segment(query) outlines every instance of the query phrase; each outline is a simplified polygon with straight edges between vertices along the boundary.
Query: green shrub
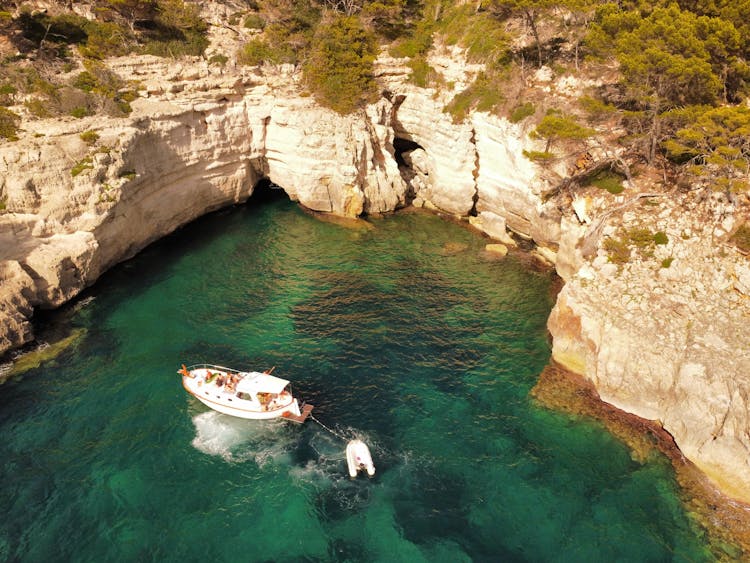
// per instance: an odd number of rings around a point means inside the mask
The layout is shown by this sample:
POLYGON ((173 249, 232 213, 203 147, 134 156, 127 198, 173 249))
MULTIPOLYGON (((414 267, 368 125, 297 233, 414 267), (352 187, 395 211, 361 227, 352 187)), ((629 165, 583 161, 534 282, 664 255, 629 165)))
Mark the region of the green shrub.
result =
POLYGON ((630 243, 641 249, 649 247, 654 243, 654 235, 648 228, 635 227, 627 231, 627 238, 630 243))
POLYGON ((187 3, 182 0, 157 0, 157 9, 151 29, 143 34, 144 43, 142 51, 147 54, 164 57, 178 58, 184 56, 200 56, 208 45, 208 40, 206 36, 208 25, 200 16, 198 7, 192 3, 187 3))
POLYGON ((132 111, 132 107, 128 101, 120 99, 121 100, 115 100, 116 107, 121 114, 129 115, 132 111))
POLYGON ((273 54, 271 47, 264 41, 259 39, 252 39, 241 47, 240 51, 238 54, 237 59, 240 64, 250 66, 257 66, 267 61, 271 61, 273 54))
POLYGON ((669 240, 668 237, 665 232, 661 231, 660 231, 656 233, 655 233, 653 237, 654 243, 657 245, 664 245, 668 244, 669 240))
POLYGON ((120 178, 124 178, 128 180, 132 180, 136 178, 137 175, 135 171, 131 170, 126 170, 121 172, 120 172, 119 176, 120 178))
POLYGON ((424 55, 429 50, 433 43, 433 31, 432 22, 420 21, 414 28, 410 36, 399 39, 392 44, 389 50, 390 55, 398 58, 411 57, 416 57, 420 55, 424 55))
POLYGON ((470 61, 486 63, 490 71, 499 69, 509 61, 509 40, 502 24, 489 12, 476 12, 474 5, 465 4, 446 9, 445 13, 438 23, 438 31, 442 31, 445 41, 449 44, 457 44, 465 48, 470 61))
POLYGON ((89 60, 83 64, 87 68, 72 80, 71 85, 78 90, 85 92, 88 97, 84 98, 76 97, 74 93, 63 89, 60 98, 60 109, 78 117, 85 115, 93 115, 95 107, 110 115, 117 116, 131 113, 132 109, 130 103, 138 97, 136 90, 126 89, 126 83, 116 74, 97 61, 89 60), (87 113, 82 114, 82 107, 86 108, 87 113))
POLYGON ((229 59, 226 55, 222 54, 215 54, 208 58, 208 63, 212 65, 214 64, 216 65, 223 66, 227 63, 229 59))
POLYGON ((608 117, 617 112, 617 107, 590 96, 582 96, 578 101, 581 106, 591 119, 603 119, 608 117))
POLYGON ((452 115, 454 123, 460 123, 468 116, 471 111, 488 112, 494 112, 505 100, 501 90, 503 78, 500 74, 483 72, 478 74, 474 82, 463 91, 457 94, 443 110, 452 115))
POLYGON ((522 153, 525 157, 532 161, 542 164, 546 163, 554 159, 556 155, 553 153, 546 151, 524 150, 523 149, 522 153))
POLYGON ((15 96, 17 92, 17 88, 12 84, 8 83, 0 84, 0 106, 5 106, 12 105, 14 102, 15 96))
POLYGON ((49 15, 44 12, 31 13, 28 9, 23 9, 17 19, 22 35, 36 45, 40 45, 43 41, 51 43, 72 44, 80 44, 85 42, 87 38, 85 27, 88 21, 83 17, 70 13, 66 13, 56 16, 49 15))
POLYGON ((87 116, 92 115, 90 111, 87 107, 83 106, 79 106, 74 108, 70 111, 70 115, 74 117, 79 119, 87 116))
POLYGON ((373 34, 364 28, 358 18, 349 16, 336 16, 318 27, 307 62, 303 68, 307 83, 318 102, 342 114, 350 113, 374 97, 376 85, 373 76, 373 64, 378 50, 373 34))
POLYGON ((546 114, 534 131, 529 134, 531 138, 544 140, 546 144, 544 151, 548 152, 555 141, 564 140, 581 141, 593 135, 595 131, 589 128, 581 126, 572 115, 567 115, 556 109, 549 109, 546 114))
POLYGON ((71 169, 71 174, 74 178, 86 170, 93 169, 93 164, 92 157, 88 156, 83 159, 74 165, 71 169))
POLYGON ((412 71, 409 77, 410 81, 420 87, 427 87, 436 82, 440 82, 441 75, 431 67, 424 56, 419 55, 411 59, 407 64, 412 71))
POLYGON ((612 194, 616 195, 620 193, 624 190, 624 186, 622 182, 623 177, 614 172, 605 170, 597 174, 590 179, 589 178, 588 184, 607 191, 612 194))
POLYGON ((608 237, 603 241, 603 248, 607 253, 610 262, 620 265, 626 263, 630 260, 631 250, 627 242, 625 240, 608 237))
POLYGON ((13 141, 17 140, 18 124, 21 117, 4 107, 0 107, 0 137, 13 141))
POLYGON ((368 27, 372 28, 378 36, 389 40, 393 40, 404 34, 410 24, 409 12, 411 8, 409 0, 372 0, 363 4, 360 14, 363 21, 367 22, 368 27))
POLYGON ((149 41, 143 46, 142 53, 165 58, 178 58, 186 56, 200 56, 208 45, 208 39, 199 34, 191 34, 184 39, 180 39, 167 41, 155 40, 149 41))
POLYGON ((738 248, 744 252, 750 252, 750 223, 745 223, 734 233, 730 239, 738 248))
POLYGON ((103 59, 110 56, 118 56, 125 55, 133 50, 134 42, 134 38, 128 29, 114 22, 105 22, 93 20, 86 23, 84 27, 87 34, 86 44, 79 47, 79 52, 85 57, 96 59, 103 59))
POLYGON ((86 70, 79 74, 74 78, 72 82, 72 86, 80 90, 87 92, 92 92, 98 85, 98 80, 92 73, 86 70))
POLYGON ((5 213, 7 210, 7 202, 6 198, 0 198, 0 214, 5 213))
POLYGON ((661 267, 664 268, 669 268, 671 265, 674 259, 675 258, 671 256, 667 258, 666 258, 661 261, 661 267))
POLYGON ((271 56, 267 61, 275 63, 288 63, 297 64, 304 60, 308 52, 314 35, 320 21, 321 11, 318 5, 309 0, 289 0, 295 9, 275 19, 273 23, 267 25, 263 35, 271 51, 271 56))
POLYGON ((91 145, 95 144, 98 140, 100 138, 99 134, 94 131, 85 131, 78 136, 87 144, 91 145))
POLYGON ((532 116, 535 112, 534 105, 530 102, 525 102, 525 103, 517 105, 511 112, 509 119, 512 123, 518 123, 523 120, 527 117, 532 116))
POLYGON ((38 98, 34 98, 24 102, 24 105, 31 114, 36 117, 41 119, 49 117, 52 115, 49 108, 49 104, 42 100, 38 98))
MULTIPOLYGON (((619 238, 608 237, 603 243, 603 247, 608 253, 611 262, 621 264, 627 262, 631 256, 631 251, 634 247, 642 258, 653 257, 654 249, 654 245, 663 245, 668 243, 668 236, 662 231, 653 234, 649 229, 641 227, 635 227, 628 230, 621 231, 619 238)), ((667 267, 671 264, 672 258, 662 262, 662 267, 667 267)))
POLYGON ((243 26, 248 29, 260 30, 264 29, 266 25, 266 21, 259 15, 254 13, 251 13, 246 16, 243 23, 243 26))

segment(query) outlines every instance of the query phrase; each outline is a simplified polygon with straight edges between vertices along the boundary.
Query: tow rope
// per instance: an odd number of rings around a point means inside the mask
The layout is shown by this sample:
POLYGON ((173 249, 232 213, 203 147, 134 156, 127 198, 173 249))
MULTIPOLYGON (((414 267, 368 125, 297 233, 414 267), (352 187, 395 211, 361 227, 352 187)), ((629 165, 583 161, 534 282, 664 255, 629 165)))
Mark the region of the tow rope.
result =
POLYGON ((337 432, 330 428, 320 421, 311 413, 310 413, 309 417, 323 428, 335 436, 343 440, 348 442, 350 440, 341 434, 337 432))

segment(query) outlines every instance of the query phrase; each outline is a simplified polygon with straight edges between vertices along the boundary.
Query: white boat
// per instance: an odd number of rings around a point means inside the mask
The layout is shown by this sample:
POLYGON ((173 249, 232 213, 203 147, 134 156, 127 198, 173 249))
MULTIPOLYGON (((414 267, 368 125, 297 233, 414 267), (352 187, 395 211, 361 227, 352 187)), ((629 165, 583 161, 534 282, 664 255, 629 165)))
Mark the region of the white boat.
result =
POLYGON ((370 478, 375 474, 375 469, 369 449, 365 443, 357 439, 349 441, 346 448, 346 454, 349 473, 351 478, 356 478, 359 471, 365 471, 370 478))
POLYGON ((264 372, 250 371, 242 371, 211 364, 197 364, 189 367, 183 365, 177 374, 182 375, 182 383, 185 390, 207 406, 221 413, 245 419, 271 419, 280 417, 297 422, 303 423, 314 407, 306 404, 301 409, 298 400, 292 395, 290 382, 272 375, 273 368, 264 372))

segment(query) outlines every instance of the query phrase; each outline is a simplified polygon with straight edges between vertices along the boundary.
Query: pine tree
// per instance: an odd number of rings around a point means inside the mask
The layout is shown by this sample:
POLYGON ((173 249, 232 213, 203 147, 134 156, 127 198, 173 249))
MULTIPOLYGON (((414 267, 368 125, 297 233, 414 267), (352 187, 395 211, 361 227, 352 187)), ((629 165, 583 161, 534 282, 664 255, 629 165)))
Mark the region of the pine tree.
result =
POLYGON ((574 117, 553 109, 548 111, 537 127, 530 135, 532 138, 546 140, 544 152, 548 154, 554 142, 561 140, 584 140, 592 136, 596 131, 578 124, 574 117))
POLYGON ((624 84, 633 103, 644 112, 650 124, 647 136, 646 154, 649 162, 653 162, 659 143, 663 140, 662 117, 665 112, 680 106, 698 104, 714 104, 727 86, 722 80, 722 73, 727 61, 726 56, 740 44, 738 34, 732 25, 714 18, 699 17, 674 5, 664 8, 656 8, 644 18, 638 12, 621 10, 611 3, 601 9, 586 42, 592 51, 601 55, 614 55, 619 61, 624 84))
POLYGON ((686 161, 690 163, 689 171, 698 177, 709 180, 716 188, 733 192, 746 191, 750 180, 750 108, 742 106, 726 106, 714 108, 702 106, 695 106, 675 111, 670 117, 682 123, 675 136, 664 143, 664 147, 669 157, 680 162, 686 161))
POLYGON ((337 15, 319 26, 307 63, 304 68, 306 77, 313 93, 318 101, 340 113, 349 113, 369 99, 374 91, 375 85, 372 69, 377 51, 374 36, 365 29, 357 17, 337 15))

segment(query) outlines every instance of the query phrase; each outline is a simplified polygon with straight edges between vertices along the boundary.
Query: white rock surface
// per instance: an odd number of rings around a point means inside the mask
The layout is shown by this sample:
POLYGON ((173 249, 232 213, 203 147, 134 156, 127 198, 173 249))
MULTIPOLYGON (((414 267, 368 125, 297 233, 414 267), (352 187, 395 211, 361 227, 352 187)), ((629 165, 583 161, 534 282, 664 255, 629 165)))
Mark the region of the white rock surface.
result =
POLYGON ((711 235, 724 213, 709 203, 676 202, 664 197, 654 212, 640 208, 638 214, 613 215, 609 221, 625 221, 625 227, 647 227, 653 232, 665 230, 670 242, 654 252, 654 256, 634 256, 620 268, 599 258, 572 274, 572 267, 547 324, 553 337, 553 358, 564 366, 591 379, 603 400, 644 418, 658 421, 673 435, 683 454, 701 468, 723 491, 740 500, 750 501, 750 333, 746 330, 750 311, 747 297, 732 282, 732 271, 740 281, 748 260, 734 249, 716 244, 711 235), (667 268, 662 267, 660 254, 677 257, 667 268), (696 224, 696 217, 703 217, 702 225, 696 224), (689 227, 693 235, 683 239, 689 227))

